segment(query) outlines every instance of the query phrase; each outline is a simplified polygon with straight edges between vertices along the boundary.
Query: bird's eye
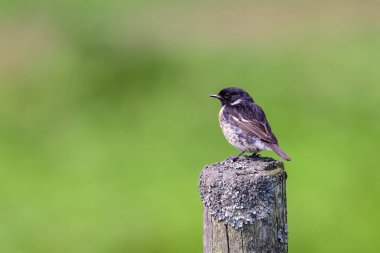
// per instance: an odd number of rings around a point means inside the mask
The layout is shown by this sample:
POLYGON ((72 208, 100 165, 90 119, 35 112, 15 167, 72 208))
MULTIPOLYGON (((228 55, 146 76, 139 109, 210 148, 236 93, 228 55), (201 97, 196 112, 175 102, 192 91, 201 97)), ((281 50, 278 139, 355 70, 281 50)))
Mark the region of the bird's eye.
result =
POLYGON ((230 94, 229 93, 225 93, 224 97, 227 98, 231 97, 230 96, 230 94))

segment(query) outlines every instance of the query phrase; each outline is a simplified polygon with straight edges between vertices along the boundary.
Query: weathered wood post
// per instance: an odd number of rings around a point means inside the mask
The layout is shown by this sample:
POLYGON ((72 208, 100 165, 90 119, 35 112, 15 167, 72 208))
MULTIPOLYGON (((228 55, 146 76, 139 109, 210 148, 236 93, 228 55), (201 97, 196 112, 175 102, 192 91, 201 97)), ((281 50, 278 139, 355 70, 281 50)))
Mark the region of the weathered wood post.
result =
POLYGON ((225 161, 206 166, 201 173, 199 181, 199 188, 203 206, 203 243, 204 253, 248 253, 253 252, 261 253, 273 252, 280 253, 287 252, 287 220, 286 197, 286 174, 283 163, 269 158, 254 158, 243 156, 234 161, 229 157, 225 161))

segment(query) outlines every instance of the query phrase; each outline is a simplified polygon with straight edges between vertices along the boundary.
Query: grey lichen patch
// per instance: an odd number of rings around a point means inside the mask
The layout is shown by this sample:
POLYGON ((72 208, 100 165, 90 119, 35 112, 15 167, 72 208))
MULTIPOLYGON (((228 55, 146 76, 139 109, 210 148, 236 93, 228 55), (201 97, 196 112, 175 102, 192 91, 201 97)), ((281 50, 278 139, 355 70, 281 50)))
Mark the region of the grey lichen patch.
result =
MULTIPOLYGON (((232 226, 233 228, 238 229, 242 227, 246 224, 251 224, 255 221, 265 219, 273 212, 275 197, 275 187, 278 181, 277 179, 285 174, 282 163, 278 161, 268 158, 254 158, 243 156, 235 160, 233 157, 227 158, 225 161, 206 166, 201 173, 199 182, 199 186, 201 198, 204 205, 209 208, 211 214, 216 220, 221 221, 232 226)), ((282 236, 279 235, 279 239, 283 240, 282 236)))
POLYGON ((279 226, 277 238, 279 242, 283 244, 287 244, 288 243, 287 234, 288 236, 288 231, 287 224, 285 224, 283 229, 280 227, 279 226))

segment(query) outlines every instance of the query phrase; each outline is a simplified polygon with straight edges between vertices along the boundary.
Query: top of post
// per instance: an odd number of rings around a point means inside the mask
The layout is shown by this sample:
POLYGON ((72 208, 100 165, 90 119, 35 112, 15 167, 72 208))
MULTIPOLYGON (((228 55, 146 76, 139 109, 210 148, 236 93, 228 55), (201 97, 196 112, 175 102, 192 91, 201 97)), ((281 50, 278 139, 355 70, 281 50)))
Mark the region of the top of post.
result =
POLYGON ((244 224, 252 224, 254 221, 267 218, 269 214, 273 212, 272 207, 275 196, 275 188, 278 183, 278 177, 287 177, 284 168, 283 163, 271 158, 242 156, 240 157, 230 157, 223 161, 208 165, 202 170, 199 181, 199 188, 203 204, 210 209, 211 214, 215 219, 227 223, 237 229, 243 227, 244 224))

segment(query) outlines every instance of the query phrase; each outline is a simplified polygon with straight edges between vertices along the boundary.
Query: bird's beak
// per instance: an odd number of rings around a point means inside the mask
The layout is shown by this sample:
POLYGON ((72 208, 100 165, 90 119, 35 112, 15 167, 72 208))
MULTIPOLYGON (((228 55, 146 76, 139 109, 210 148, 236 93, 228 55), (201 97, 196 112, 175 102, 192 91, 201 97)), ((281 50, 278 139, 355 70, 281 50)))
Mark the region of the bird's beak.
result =
POLYGON ((220 99, 221 99, 221 96, 220 96, 216 94, 212 94, 208 96, 215 98, 220 99))

